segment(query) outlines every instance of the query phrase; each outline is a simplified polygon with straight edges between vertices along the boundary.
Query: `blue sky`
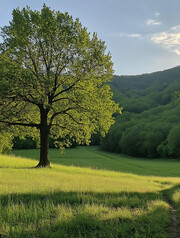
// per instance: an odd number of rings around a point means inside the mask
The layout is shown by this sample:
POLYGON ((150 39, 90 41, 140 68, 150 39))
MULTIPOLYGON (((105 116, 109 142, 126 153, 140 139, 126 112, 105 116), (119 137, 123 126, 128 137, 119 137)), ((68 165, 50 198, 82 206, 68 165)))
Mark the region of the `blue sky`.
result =
POLYGON ((12 18, 12 10, 17 7, 23 8, 27 5, 34 9, 41 10, 43 3, 44 3, 52 9, 64 12, 66 11, 75 18, 79 18, 82 24, 87 27, 89 32, 97 32, 99 38, 106 42, 107 50, 111 52, 112 58, 114 65, 115 74, 120 75, 132 75, 152 72, 162 70, 180 65, 180 0, 42 0, 0 0, 0 27, 7 25, 12 18))

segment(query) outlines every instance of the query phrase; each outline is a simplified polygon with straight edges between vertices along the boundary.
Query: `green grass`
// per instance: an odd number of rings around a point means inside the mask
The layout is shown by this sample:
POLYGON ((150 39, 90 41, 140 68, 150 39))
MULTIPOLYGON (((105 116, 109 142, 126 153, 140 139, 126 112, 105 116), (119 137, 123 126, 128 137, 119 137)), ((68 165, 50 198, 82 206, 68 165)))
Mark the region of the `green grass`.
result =
MULTIPOLYGON (((55 164, 80 166, 81 167, 89 167, 97 169, 103 169, 121 172, 131 173, 141 175, 163 176, 168 177, 168 176, 175 177, 180 177, 180 160, 174 159, 142 159, 131 157, 124 155, 120 155, 115 153, 105 152, 99 149, 99 147, 93 146, 89 147, 87 146, 78 147, 73 149, 66 149, 62 155, 59 150, 55 149, 50 149, 50 156, 51 162, 55 163, 55 164)), ((13 155, 39 160, 39 150, 36 149, 32 150, 17 150, 13 151, 13 155)))
POLYGON ((127 238, 164 238, 169 236, 168 228, 171 220, 169 206, 164 197, 165 192, 175 205, 180 216, 180 179, 178 176, 178 161, 149 160, 137 159, 100 151, 97 147, 77 147, 79 148, 66 150, 64 154, 60 154, 58 150, 50 150, 50 157, 52 162, 52 169, 32 169, 33 166, 37 165, 37 160, 39 156, 39 151, 35 150, 13 151, 16 156, 0 155, 0 237, 43 237, 58 237, 69 238, 88 237, 95 238, 99 237, 110 238, 118 237, 127 238), (32 158, 30 159, 18 157, 20 156, 32 158))

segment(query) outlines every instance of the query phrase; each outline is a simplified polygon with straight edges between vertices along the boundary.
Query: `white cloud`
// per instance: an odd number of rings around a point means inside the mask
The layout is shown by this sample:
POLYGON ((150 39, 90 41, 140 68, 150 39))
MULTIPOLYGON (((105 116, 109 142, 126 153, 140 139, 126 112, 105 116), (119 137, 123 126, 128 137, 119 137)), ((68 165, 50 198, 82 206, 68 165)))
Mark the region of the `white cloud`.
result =
POLYGON ((119 33, 117 34, 110 34, 110 36, 117 37, 122 37, 135 38, 141 38, 141 34, 135 33, 130 34, 126 33, 119 33))
POLYGON ((142 36, 139 34, 128 34, 128 37, 135 38, 140 38, 142 36))
POLYGON ((151 19, 147 19, 146 22, 146 24, 150 26, 155 25, 161 25, 162 23, 156 20, 151 19))
POLYGON ((158 19, 160 15, 161 14, 157 11, 154 12, 154 18, 156 19, 148 19, 146 20, 146 24, 149 26, 157 26, 162 24, 158 19))
POLYGON ((179 31, 180 33, 180 25, 176 25, 178 26, 171 27, 170 30, 178 33, 179 31))
POLYGON ((178 55, 180 55, 180 25, 176 25, 178 26, 171 27, 168 31, 164 32, 162 32, 155 34, 151 37, 151 39, 154 43, 162 45, 165 48, 171 52, 173 52, 177 54, 178 55))

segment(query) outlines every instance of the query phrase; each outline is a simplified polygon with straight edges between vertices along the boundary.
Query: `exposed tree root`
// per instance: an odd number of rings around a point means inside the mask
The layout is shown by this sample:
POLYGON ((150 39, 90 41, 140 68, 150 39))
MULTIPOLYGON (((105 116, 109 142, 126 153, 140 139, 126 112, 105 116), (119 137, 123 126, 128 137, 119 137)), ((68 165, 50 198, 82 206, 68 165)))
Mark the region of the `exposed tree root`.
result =
POLYGON ((36 169, 41 168, 51 168, 51 166, 49 165, 44 165, 39 164, 33 168, 38 168, 36 169))

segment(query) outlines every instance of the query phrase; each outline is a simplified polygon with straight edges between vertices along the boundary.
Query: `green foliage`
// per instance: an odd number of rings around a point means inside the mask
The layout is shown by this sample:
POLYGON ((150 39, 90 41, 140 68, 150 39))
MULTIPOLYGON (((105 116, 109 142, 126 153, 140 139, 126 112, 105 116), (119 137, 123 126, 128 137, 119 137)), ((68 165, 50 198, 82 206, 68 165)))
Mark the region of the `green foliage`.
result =
MULTIPOLYGON (((68 137, 65 145, 69 146, 72 138, 76 138, 76 142, 80 144, 90 143, 91 134, 99 131, 103 136, 114 122, 112 115, 116 111, 121 112, 117 104, 112 100, 112 92, 110 92, 110 86, 106 84, 112 77, 113 69, 110 53, 106 53, 106 49, 105 42, 98 39, 97 34, 90 35, 86 28, 82 26, 78 19, 74 19, 67 13, 56 12, 44 5, 41 11, 33 11, 28 7, 21 10, 18 8, 13 10, 13 18, 9 25, 2 28, 3 43, 0 46, 0 109, 2 113, 0 115, 0 122, 9 126, 12 125, 18 127, 23 126, 34 129, 20 131, 22 135, 26 135, 36 138, 41 130, 41 139, 49 135, 55 140, 59 138, 64 138, 63 142, 68 137)), ((64 143, 56 142, 61 146, 64 143)), ((41 145, 46 143, 42 140, 41 145)))
POLYGON ((179 157, 180 155, 180 125, 176 126, 174 126, 170 131, 167 138, 167 148, 170 156, 179 157))
POLYGON ((178 129, 180 125, 178 123, 174 118, 174 114, 180 110, 180 105, 174 105, 174 110, 171 109, 172 114, 167 116, 167 114, 163 111, 159 110, 159 112, 153 115, 153 109, 144 112, 140 114, 134 114, 128 113, 128 118, 130 115, 130 120, 124 121, 127 113, 125 112, 119 117, 114 125, 110 129, 106 137, 102 139, 102 148, 109 151, 120 152, 133 156, 142 157, 149 157, 153 158, 162 157, 162 158, 169 157, 179 157, 179 150, 178 152, 179 144, 179 139, 178 135, 179 131, 178 129), (177 127, 174 126, 177 125, 177 127))
POLYGON ((13 135, 12 134, 7 132, 4 132, 0 134, 0 153, 2 153, 7 152, 11 150, 13 146, 13 141, 12 143, 13 137, 13 135))
POLYGON ((97 134, 92 134, 91 139, 91 145, 94 145, 99 146, 101 142, 101 137, 100 133, 95 133, 97 134))
POLYGON ((37 148, 37 142, 30 137, 26 137, 25 139, 20 139, 19 137, 15 137, 13 140, 13 149, 30 149, 37 148))
POLYGON ((175 100, 174 99, 174 91, 177 91, 176 93, 177 95, 180 87, 179 83, 180 67, 177 67, 172 69, 153 73, 134 76, 114 76, 112 83, 111 81, 112 89, 114 93, 114 100, 118 102, 120 101, 125 111, 140 113, 144 111, 144 110, 148 110, 159 105, 166 105, 175 100))
MULTIPOLYGON (((119 117, 116 117, 116 123, 111 128, 109 132, 103 140, 102 138, 102 148, 106 150, 123 153, 134 156, 141 157, 149 157, 153 158, 162 157, 164 158, 169 157, 180 157, 178 149, 179 143, 178 131, 176 134, 174 127, 178 128, 180 125, 180 105, 176 103, 177 99, 174 96, 174 91, 180 88, 180 67, 179 67, 161 72, 136 76, 115 76, 110 84, 113 92, 114 92, 114 100, 117 102, 121 101, 124 111, 123 115, 119 117)), ((178 91, 175 93, 178 98, 178 91)))

